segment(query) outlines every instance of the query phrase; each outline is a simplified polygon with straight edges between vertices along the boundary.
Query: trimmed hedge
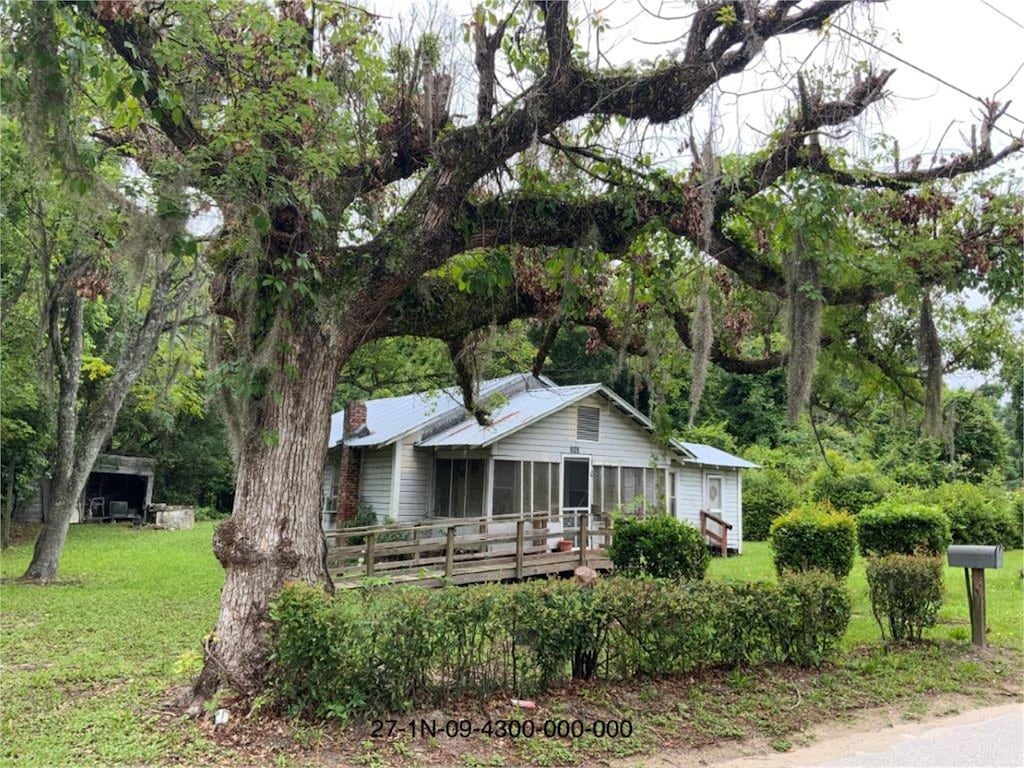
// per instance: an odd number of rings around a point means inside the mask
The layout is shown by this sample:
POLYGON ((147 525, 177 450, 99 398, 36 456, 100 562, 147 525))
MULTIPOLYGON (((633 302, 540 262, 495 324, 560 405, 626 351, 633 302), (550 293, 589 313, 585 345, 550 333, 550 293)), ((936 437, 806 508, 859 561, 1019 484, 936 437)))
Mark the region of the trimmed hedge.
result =
POLYGON ((781 470, 773 468, 767 468, 745 475, 743 481, 743 539, 749 541, 763 541, 768 538, 771 524, 776 518, 796 507, 800 502, 800 492, 796 484, 781 470))
POLYGON ((860 551, 862 555, 921 554, 939 555, 945 551, 951 540, 949 521, 945 514, 937 507, 918 504, 907 504, 888 501, 862 511, 857 517, 858 535, 860 551))
POLYGON ((570 580, 429 590, 410 588, 341 592, 333 597, 306 585, 288 585, 271 605, 272 678, 280 704, 290 713, 347 719, 442 705, 467 696, 536 695, 573 677, 615 679, 686 673, 701 668, 768 663, 819 664, 837 647, 850 619, 850 600, 844 585, 826 574, 806 574, 781 579, 779 584, 680 582, 613 577, 586 588, 570 580))
POLYGON ((895 641, 913 640, 921 641, 924 629, 935 626, 943 595, 943 563, 941 557, 894 554, 869 559, 866 568, 873 613, 879 625, 883 639, 895 641))
POLYGON ((833 511, 830 507, 809 505, 799 508, 776 519, 770 528, 770 539, 773 550, 773 560, 778 574, 816 570, 826 571, 841 579, 846 577, 852 569, 857 547, 857 522, 850 514, 833 511))
POLYGON ((696 527, 666 515, 657 515, 643 520, 626 516, 616 517, 614 521, 614 534, 609 555, 616 569, 627 575, 643 575, 659 578, 694 580, 704 579, 709 561, 708 548, 696 527))

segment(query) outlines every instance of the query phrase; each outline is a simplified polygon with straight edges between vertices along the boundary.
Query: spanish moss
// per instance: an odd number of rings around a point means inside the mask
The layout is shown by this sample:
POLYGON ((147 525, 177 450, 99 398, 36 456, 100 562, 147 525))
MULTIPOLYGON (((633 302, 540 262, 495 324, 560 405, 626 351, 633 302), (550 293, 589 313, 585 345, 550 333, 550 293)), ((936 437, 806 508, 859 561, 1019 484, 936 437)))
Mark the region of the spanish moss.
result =
POLYGON ((942 349, 933 316, 930 294, 926 289, 922 295, 917 343, 917 351, 919 362, 924 374, 924 415, 922 430, 924 434, 935 437, 942 435, 942 394, 943 382, 942 349))
POLYGON ((790 425, 796 424, 802 412, 809 402, 813 377, 820 342, 822 309, 820 272, 816 260, 806 255, 802 238, 798 235, 795 239, 793 252, 785 258, 787 299, 787 329, 790 347, 787 374, 788 395, 787 418, 790 425))
POLYGON ((708 293, 708 281, 703 275, 693 318, 690 401, 688 426, 693 426, 704 391, 713 341, 713 333, 711 309, 708 293))

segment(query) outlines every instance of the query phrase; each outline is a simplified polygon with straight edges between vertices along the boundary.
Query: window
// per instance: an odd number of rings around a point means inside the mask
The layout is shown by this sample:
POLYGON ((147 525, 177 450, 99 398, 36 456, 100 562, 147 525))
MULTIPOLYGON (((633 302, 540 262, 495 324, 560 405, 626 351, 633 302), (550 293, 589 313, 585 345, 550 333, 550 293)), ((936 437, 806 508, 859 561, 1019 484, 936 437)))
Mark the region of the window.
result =
POLYGON ((667 504, 665 483, 666 475, 665 470, 659 468, 652 471, 655 478, 655 497, 658 511, 665 511, 667 504))
POLYGON ((719 475, 708 475, 706 481, 706 497, 705 502, 707 511, 720 511, 722 508, 722 477, 719 475))
POLYGON ((481 459, 438 459, 435 464, 435 484, 434 515, 440 517, 455 517, 474 518, 483 516, 484 483, 486 462, 481 459))
POLYGON ((675 472, 669 472, 669 512, 673 517, 677 517, 677 481, 675 472))
POLYGON ((579 406, 577 409, 577 440, 584 441, 599 441, 600 409, 595 407, 579 406))
POLYGON ((322 527, 326 530, 331 530, 336 526, 337 506, 337 464, 332 464, 325 467, 322 488, 322 527))

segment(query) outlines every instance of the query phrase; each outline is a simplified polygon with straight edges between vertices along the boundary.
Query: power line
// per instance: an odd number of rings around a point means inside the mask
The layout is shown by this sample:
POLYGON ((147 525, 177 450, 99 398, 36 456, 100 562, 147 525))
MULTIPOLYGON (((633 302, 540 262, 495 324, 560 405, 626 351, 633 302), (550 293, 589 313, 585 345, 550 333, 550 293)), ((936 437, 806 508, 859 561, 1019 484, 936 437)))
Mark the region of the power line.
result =
POLYGON ((1001 16, 1008 20, 1019 28, 1024 29, 1024 24, 1023 24, 986 0, 980 0, 980 2, 994 11, 1001 16))
MULTIPOLYGON (((845 28, 835 25, 835 29, 909 67, 945 86, 987 107, 989 103, 984 99, 945 79, 901 57, 845 28)), ((1024 126, 1023 120, 1008 112, 1003 112, 1006 117, 1024 126)), ((994 125, 994 129, 1013 139, 1017 138, 1008 132, 994 125)))

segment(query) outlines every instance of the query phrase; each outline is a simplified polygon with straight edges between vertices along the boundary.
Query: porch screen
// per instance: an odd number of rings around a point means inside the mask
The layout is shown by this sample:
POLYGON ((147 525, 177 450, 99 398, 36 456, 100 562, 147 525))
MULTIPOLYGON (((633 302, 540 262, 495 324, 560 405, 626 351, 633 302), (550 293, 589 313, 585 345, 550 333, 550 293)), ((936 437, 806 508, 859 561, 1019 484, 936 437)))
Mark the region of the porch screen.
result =
POLYGON ((459 517, 474 518, 483 516, 485 461, 481 459, 437 459, 435 467, 435 497, 434 514, 439 517, 459 517))
POLYGON ((492 511, 494 516, 517 514, 521 511, 522 485, 521 463, 517 461, 494 460, 494 485, 492 511))
POLYGON ((623 505, 629 505, 635 502, 638 497, 642 497, 644 492, 643 485, 643 478, 644 470, 640 467, 623 467, 621 471, 621 497, 623 505))

